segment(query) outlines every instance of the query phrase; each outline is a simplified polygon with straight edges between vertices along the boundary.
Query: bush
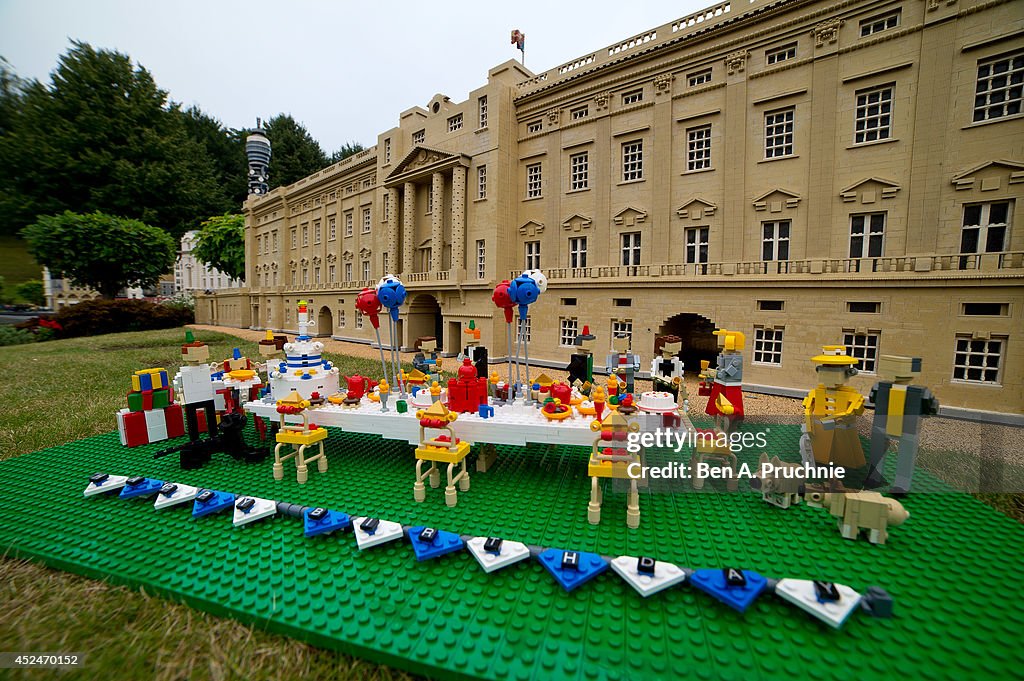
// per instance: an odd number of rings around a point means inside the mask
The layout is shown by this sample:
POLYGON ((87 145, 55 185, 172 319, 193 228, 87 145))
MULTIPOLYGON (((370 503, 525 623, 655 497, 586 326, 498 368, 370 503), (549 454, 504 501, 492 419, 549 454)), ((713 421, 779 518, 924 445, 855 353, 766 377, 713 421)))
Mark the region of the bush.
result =
POLYGON ((54 318, 60 325, 62 329, 59 335, 65 337, 91 336, 109 333, 173 328, 194 322, 194 313, 186 308, 178 306, 160 305, 147 301, 135 299, 100 300, 87 301, 62 308, 54 318))
POLYGON ((30 330, 17 328, 7 325, 0 325, 0 346, 7 346, 31 343, 36 340, 36 336, 30 330))

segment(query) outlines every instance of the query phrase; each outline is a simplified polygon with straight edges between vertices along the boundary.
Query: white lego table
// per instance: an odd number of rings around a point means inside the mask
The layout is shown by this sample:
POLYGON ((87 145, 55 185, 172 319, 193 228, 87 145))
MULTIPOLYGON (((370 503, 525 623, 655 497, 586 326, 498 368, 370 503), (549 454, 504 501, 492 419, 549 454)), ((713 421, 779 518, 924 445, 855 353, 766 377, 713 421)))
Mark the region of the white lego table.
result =
MULTIPOLYGON (((548 421, 535 406, 500 405, 494 407, 494 417, 483 419, 478 414, 460 413, 452 426, 458 438, 474 444, 481 443, 524 446, 528 443, 573 445, 591 447, 597 434, 589 428, 594 416, 582 416, 574 412, 574 417, 558 422, 548 421)), ((420 443, 419 423, 415 416, 416 407, 410 405, 410 410, 404 414, 398 413, 394 407, 398 399, 393 393, 388 403, 388 412, 381 412, 381 405, 364 397, 358 407, 346 408, 340 405, 327 404, 309 410, 310 422, 320 425, 338 427, 349 432, 376 434, 388 439, 403 440, 413 444, 420 443)), ((279 416, 273 403, 262 401, 250 401, 243 406, 248 411, 269 420, 277 420, 279 416)), ((287 418, 288 422, 300 422, 297 418, 287 418)))

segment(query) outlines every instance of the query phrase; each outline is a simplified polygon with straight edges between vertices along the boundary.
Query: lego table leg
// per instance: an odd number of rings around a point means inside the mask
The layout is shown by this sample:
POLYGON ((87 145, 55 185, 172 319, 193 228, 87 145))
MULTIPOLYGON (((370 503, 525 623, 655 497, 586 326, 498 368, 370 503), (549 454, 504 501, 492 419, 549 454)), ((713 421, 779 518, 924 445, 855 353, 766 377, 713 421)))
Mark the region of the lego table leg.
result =
POLYGON ((306 447, 306 445, 301 445, 298 449, 296 458, 297 472, 297 482, 300 484, 307 482, 308 476, 308 468, 306 464, 304 456, 306 447))
POLYGON ((328 462, 325 455, 323 442, 321 441, 319 444, 318 465, 318 469, 320 473, 326 473, 328 469, 328 462))
POLYGON ((426 476, 422 471, 423 459, 417 459, 416 466, 416 479, 414 483, 414 499, 418 502, 423 502, 425 499, 425 487, 423 481, 426 476))
POLYGON ((478 450, 476 462, 476 472, 487 472, 495 463, 497 454, 494 444, 484 444, 478 450))
POLYGON ((600 523, 601 515, 601 510, 602 496, 600 486, 599 478, 595 476, 591 478, 592 482, 591 497, 588 506, 588 523, 595 525, 600 523))
POLYGON ((458 477, 459 479, 459 490, 463 492, 469 491, 470 487, 470 477, 467 468, 467 464, 464 458, 461 465, 461 470, 458 477))
POLYGON ((738 490, 737 465, 737 458, 734 454, 730 453, 729 458, 729 464, 732 475, 727 481, 727 490, 730 492, 735 492, 738 490))
POLYGON ((630 490, 627 495, 627 519, 626 517, 627 526, 634 529, 639 527, 640 519, 639 498, 636 479, 631 479, 630 484, 630 490))
POLYGON ((275 447, 274 451, 275 461, 273 465, 273 475, 274 479, 279 481, 283 479, 283 466, 280 454, 280 450, 284 443, 278 443, 275 447))
POLYGON ((457 493, 453 479, 453 470, 456 464, 450 463, 447 468, 447 481, 448 483, 445 490, 445 500, 447 506, 452 507, 456 506, 457 502, 457 493))
POLYGON ((703 457, 699 454, 694 454, 691 460, 691 465, 692 485, 695 490, 701 490, 704 485, 704 479, 696 474, 699 464, 703 461, 703 457))
POLYGON ((431 467, 429 471, 429 480, 431 488, 437 488, 440 484, 440 471, 437 466, 436 462, 431 462, 431 467))

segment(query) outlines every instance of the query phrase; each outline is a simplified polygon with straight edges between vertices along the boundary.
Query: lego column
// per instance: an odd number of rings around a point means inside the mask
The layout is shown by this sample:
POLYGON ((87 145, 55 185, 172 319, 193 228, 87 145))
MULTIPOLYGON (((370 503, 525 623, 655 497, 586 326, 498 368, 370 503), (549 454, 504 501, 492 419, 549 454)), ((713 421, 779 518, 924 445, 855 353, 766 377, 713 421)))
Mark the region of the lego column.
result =
POLYGON ((444 177, 441 172, 433 172, 432 177, 432 189, 433 203, 431 213, 431 257, 430 268, 432 272, 441 272, 443 264, 443 239, 444 217, 443 213, 444 177))
POLYGON ((451 269, 455 271, 458 277, 465 271, 465 230, 466 210, 465 203, 467 168, 457 164, 453 169, 452 199, 451 210, 451 238, 452 242, 451 259, 451 269))
POLYGON ((402 274, 408 274, 414 272, 415 238, 415 185, 411 182, 405 182, 403 189, 403 231, 402 274))
MULTIPOLYGON (((387 226, 387 250, 390 267, 396 270, 400 266, 399 253, 399 224, 398 220, 399 208, 399 190, 395 187, 387 188, 387 201, 388 205, 387 226)), ((382 272, 383 276, 389 272, 382 272)))

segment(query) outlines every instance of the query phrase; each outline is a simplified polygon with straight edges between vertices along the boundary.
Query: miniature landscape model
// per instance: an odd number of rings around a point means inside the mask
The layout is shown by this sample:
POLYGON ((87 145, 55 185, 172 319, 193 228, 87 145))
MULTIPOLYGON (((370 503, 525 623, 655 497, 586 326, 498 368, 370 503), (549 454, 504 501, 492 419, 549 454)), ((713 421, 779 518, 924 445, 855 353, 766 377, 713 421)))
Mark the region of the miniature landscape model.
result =
MULTIPOLYGON (((157 108, 211 134, 239 164, 233 212, 169 230, 181 245, 125 207, 121 216, 96 208, 106 192, 124 206, 144 199, 97 187, 76 211, 36 215, 13 187, 44 183, 21 169, 0 180, 0 218, 25 212, 18 233, 42 269, 47 308, 3 310, 21 321, 0 332, 0 523, 6 620, 0 633, 0 678, 98 678, 765 679, 1016 679, 1024 668, 1024 587, 1016 574, 1024 553, 1024 110, 1024 1, 727 0, 541 73, 526 69, 525 33, 515 29, 504 48, 519 50, 461 103, 441 94, 406 110, 367 149, 358 144, 295 172, 296 145, 309 134, 289 117, 224 134, 220 123, 154 94, 157 108), (92 240, 111 242, 98 266, 84 251, 92 240), (137 654, 154 630, 162 637, 153 660, 137 654), (176 297, 149 295, 161 275, 176 297), (229 652, 206 660, 195 640, 229 652), (66 598, 54 595, 61 580, 80 580, 66 598), (296 176, 274 184, 275 163, 296 176), (299 645, 300 663, 279 653, 299 645)), ((0 58, 0 167, 19 123, 5 102, 66 93, 16 78, 0 58)), ((152 86, 127 57, 75 42, 57 72, 67 84, 74 61, 117 62, 152 86)), ((54 118, 34 141, 53 146, 75 125, 54 118)), ((162 188, 152 159, 146 192, 200 194, 196 184, 162 188)))

